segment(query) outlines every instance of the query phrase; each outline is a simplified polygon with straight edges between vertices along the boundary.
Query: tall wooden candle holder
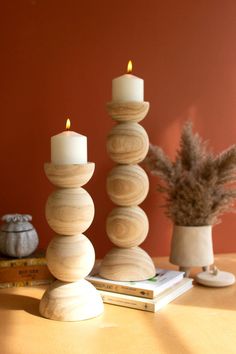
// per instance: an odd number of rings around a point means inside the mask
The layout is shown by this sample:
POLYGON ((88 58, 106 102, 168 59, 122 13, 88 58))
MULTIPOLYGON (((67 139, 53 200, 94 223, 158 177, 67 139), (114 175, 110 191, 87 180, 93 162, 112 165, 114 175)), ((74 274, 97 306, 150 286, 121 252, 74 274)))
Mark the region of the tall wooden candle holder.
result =
POLYGON ((106 229, 108 237, 116 247, 112 248, 106 255, 103 260, 100 269, 100 275, 105 278, 112 280, 125 281, 135 281, 148 279, 155 275, 155 267, 152 260, 148 254, 138 246, 146 239, 148 233, 149 227, 148 219, 145 213, 138 205, 143 202, 148 193, 149 187, 149 180, 144 170, 138 165, 146 156, 149 146, 149 141, 147 133, 144 129, 138 122, 144 119, 149 109, 149 102, 133 102, 111 102, 107 104, 107 108, 110 115, 117 123, 109 133, 107 141, 107 151, 111 158, 117 165, 110 172, 107 178, 107 192, 112 202, 118 206, 108 215, 106 223, 106 229))
POLYGON ((42 316, 50 319, 62 321, 75 321, 87 319, 100 315, 103 311, 103 303, 101 297, 93 285, 84 279, 91 271, 95 261, 95 252, 92 244, 83 232, 88 229, 94 218, 94 205, 91 197, 86 190, 80 187, 89 181, 93 174, 95 165, 92 163, 69 165, 56 165, 52 163, 45 163, 45 172, 49 180, 54 186, 59 187, 49 197, 46 204, 46 218, 49 225, 56 234, 49 244, 46 254, 47 263, 50 271, 57 280, 49 286, 42 298, 40 304, 40 312, 42 316))

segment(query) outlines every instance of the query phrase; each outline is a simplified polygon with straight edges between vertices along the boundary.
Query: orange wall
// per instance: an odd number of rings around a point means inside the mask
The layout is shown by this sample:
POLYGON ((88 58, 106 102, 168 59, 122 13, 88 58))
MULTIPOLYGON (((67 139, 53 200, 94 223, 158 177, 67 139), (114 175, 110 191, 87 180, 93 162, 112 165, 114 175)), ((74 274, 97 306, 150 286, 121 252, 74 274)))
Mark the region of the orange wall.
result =
MULTIPOLYGON (((113 124, 105 109, 105 103, 111 99, 111 79, 124 73, 128 58, 134 61, 134 74, 145 79, 145 99, 151 103, 150 113, 142 123, 148 133, 152 143, 160 145, 173 157, 177 146, 182 125, 189 116, 194 122, 194 127, 204 138, 209 139, 213 149, 217 152, 236 142, 236 1, 198 0, 163 1, 157 0, 134 1, 114 0, 87 1, 67 0, 5 0, 0 3, 1 45, 0 111, 1 123, 0 134, 1 166, 0 214, 16 212, 32 214, 34 224, 40 236, 40 245, 45 248, 53 234, 44 219, 44 208, 46 200, 52 188, 43 173, 43 164, 50 159, 50 137, 64 129, 65 118, 70 117, 73 129, 88 136, 89 160, 96 162, 96 172, 86 188, 94 199, 96 210, 94 222, 85 234, 92 240, 98 257, 102 257, 111 246, 105 234, 105 219, 112 206, 105 192, 106 175, 113 165, 107 156, 105 146, 106 136, 113 124)), ((156 192, 156 178, 151 178, 150 194, 142 205, 150 219, 150 232, 142 247, 152 255, 168 255, 172 224, 166 219, 160 206, 162 202, 160 195, 156 192)), ((225 215, 222 223, 214 228, 214 243, 215 253, 236 251, 236 215, 225 215)))

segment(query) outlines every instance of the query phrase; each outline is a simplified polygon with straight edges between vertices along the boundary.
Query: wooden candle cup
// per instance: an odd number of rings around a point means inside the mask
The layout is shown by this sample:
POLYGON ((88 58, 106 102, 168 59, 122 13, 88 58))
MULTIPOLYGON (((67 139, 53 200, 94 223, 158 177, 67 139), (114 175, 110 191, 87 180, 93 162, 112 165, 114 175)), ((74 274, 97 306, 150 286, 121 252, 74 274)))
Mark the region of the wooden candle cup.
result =
POLYGON ((144 119, 147 114, 149 110, 149 102, 138 102, 134 101, 128 102, 114 102, 112 101, 107 103, 107 110, 112 119, 118 122, 138 122, 144 119))
POLYGON ((100 296, 97 291, 95 287, 90 283, 84 279, 82 279, 76 282, 65 282, 57 280, 49 286, 47 290, 44 294, 41 300, 39 309, 41 314, 45 317, 49 319, 60 321, 76 321, 83 320, 98 316, 103 312, 103 303, 100 296))
POLYGON ((55 186, 61 188, 78 188, 86 184, 91 178, 94 172, 95 166, 94 162, 89 162, 85 164, 78 164, 68 165, 64 164, 62 165, 58 165, 51 163, 45 163, 44 168, 45 173, 50 182, 55 186))

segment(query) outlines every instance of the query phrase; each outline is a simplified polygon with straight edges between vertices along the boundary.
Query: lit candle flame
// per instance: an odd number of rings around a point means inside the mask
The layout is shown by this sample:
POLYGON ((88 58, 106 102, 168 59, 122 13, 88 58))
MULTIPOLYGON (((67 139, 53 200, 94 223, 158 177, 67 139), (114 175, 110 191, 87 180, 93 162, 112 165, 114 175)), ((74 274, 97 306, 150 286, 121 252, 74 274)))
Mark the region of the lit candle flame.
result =
POLYGON ((71 125, 70 119, 68 118, 66 122, 66 130, 69 130, 71 125))
POLYGON ((127 73, 131 73, 132 71, 132 62, 130 59, 127 66, 127 73))

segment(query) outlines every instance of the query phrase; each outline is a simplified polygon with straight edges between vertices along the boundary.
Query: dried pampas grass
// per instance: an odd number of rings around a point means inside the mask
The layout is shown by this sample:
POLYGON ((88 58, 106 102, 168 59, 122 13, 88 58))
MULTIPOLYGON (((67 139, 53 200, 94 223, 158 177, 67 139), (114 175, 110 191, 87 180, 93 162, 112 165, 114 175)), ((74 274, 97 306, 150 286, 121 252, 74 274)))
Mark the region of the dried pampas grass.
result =
POLYGON ((218 223, 220 215, 228 211, 233 211, 236 194, 236 188, 232 185, 236 180, 236 145, 232 146, 218 155, 215 155, 207 149, 208 145, 201 138, 197 133, 193 135, 191 122, 187 122, 184 126, 181 135, 180 144, 175 161, 171 161, 161 148, 150 144, 149 151, 145 161, 152 174, 158 176, 162 182, 158 184, 158 190, 166 195, 166 215, 172 220, 175 225, 188 226, 195 226, 212 225, 218 223))

